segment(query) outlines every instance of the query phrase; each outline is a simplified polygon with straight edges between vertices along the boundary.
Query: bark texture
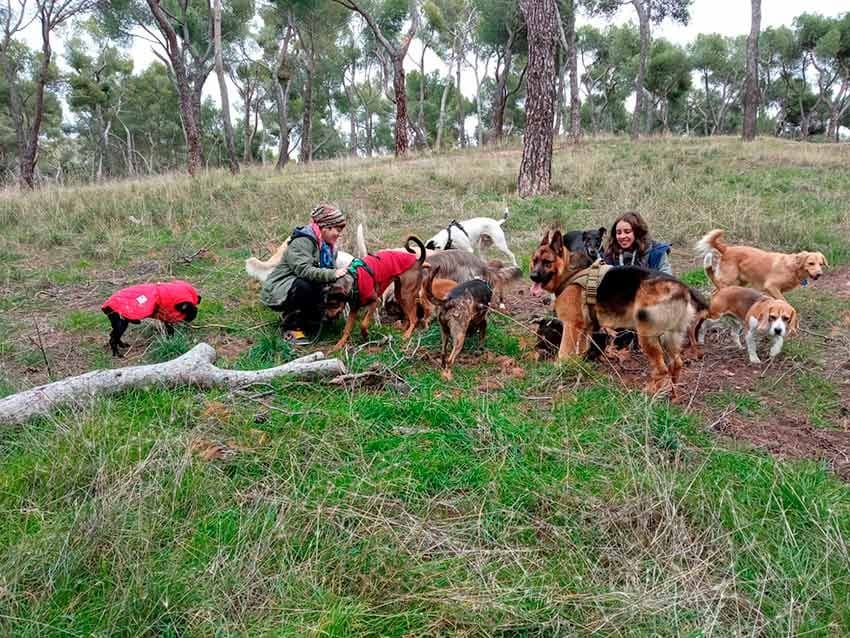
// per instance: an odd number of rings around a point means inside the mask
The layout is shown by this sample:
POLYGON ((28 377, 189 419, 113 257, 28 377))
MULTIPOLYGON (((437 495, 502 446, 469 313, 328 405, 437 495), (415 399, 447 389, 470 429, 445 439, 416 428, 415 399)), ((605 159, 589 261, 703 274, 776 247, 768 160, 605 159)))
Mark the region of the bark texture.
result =
POLYGON ((555 84, 557 76, 555 65, 555 54, 559 39, 557 6, 554 0, 521 0, 520 6, 526 21, 528 32, 528 54, 526 104, 526 125, 523 138, 523 151, 518 180, 518 191, 521 198, 548 192, 550 187, 553 143, 553 125, 556 96, 555 84))

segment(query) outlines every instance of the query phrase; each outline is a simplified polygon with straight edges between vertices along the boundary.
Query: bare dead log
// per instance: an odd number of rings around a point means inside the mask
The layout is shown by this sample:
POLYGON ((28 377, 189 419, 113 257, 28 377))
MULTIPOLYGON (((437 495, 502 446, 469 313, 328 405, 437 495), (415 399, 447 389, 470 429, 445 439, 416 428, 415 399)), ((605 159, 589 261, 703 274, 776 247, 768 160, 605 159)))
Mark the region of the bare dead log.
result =
POLYGON ((236 389, 268 381, 279 376, 291 376, 301 379, 334 376, 346 373, 345 365, 338 359, 325 359, 323 353, 314 353, 274 368, 252 371, 222 369, 215 366, 216 350, 207 343, 200 343, 188 352, 173 360, 161 363, 95 371, 23 391, 0 400, 0 424, 20 424, 34 416, 47 414, 61 405, 72 403, 80 404, 98 397, 134 388, 142 388, 158 385, 169 387, 191 385, 203 388, 224 387, 236 389))

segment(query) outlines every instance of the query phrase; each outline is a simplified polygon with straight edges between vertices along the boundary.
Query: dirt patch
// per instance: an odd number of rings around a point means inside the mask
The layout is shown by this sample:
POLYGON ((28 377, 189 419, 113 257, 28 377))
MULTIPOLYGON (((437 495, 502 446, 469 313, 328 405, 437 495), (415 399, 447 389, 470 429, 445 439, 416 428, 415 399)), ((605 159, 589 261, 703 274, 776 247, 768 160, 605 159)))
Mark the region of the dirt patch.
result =
POLYGON ((832 269, 825 269, 824 273, 817 281, 810 284, 814 286, 820 294, 830 294, 842 298, 850 299, 850 266, 843 266, 832 269))
MULTIPOLYGON (((508 315, 517 321, 527 324, 533 319, 540 318, 553 315, 554 307, 547 294, 536 298, 529 293, 530 286, 524 286, 519 282, 505 291, 504 302, 506 308, 502 312, 508 315)), ((497 308, 496 304, 492 305, 497 308)))
POLYGON ((730 415, 718 421, 713 428, 718 433, 737 441, 742 441, 769 452, 781 459, 807 459, 825 461, 833 471, 845 480, 850 480, 850 432, 828 430, 812 427, 800 419, 780 414, 768 421, 748 422, 735 415, 730 415))

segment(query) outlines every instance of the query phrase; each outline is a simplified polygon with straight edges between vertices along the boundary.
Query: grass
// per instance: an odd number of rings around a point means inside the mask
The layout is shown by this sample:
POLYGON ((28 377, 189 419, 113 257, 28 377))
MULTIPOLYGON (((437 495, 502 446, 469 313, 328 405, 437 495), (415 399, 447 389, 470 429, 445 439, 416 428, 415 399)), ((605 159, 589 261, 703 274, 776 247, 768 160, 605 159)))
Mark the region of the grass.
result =
MULTIPOLYGON (((405 347, 392 327, 374 330, 391 338, 386 347, 361 349, 347 362, 354 371, 390 365, 404 384, 354 391, 280 380, 251 394, 191 389, 132 391, 0 432, 0 635, 329 636, 781 635, 833 636, 850 632, 850 489, 819 461, 783 461, 752 450, 729 447, 705 428, 704 414, 626 390, 600 366, 527 361, 526 334, 511 320, 495 317, 485 345, 495 356, 457 367, 454 382, 442 381, 433 363, 440 336, 436 325, 405 347), (198 449, 222 450, 221 458, 206 461, 198 449)), ((366 227, 370 246, 395 245, 412 230, 426 238, 450 218, 512 211, 506 232, 524 267, 543 226, 558 220, 565 228, 606 226, 617 211, 632 207, 646 213, 659 238, 674 242, 674 267, 690 285, 705 287, 699 261, 688 257, 693 239, 714 226, 726 226, 731 238, 789 250, 806 247, 828 251, 836 265, 848 262, 850 172, 838 146, 714 140, 597 141, 557 153, 552 197, 517 200, 513 193, 518 154, 462 151, 443 158, 325 162, 277 174, 249 169, 236 179, 220 172, 189 180, 180 176, 1 197, 0 280, 6 299, 0 321, 0 396, 46 380, 42 353, 29 339, 38 320, 53 374, 58 377, 100 367, 171 359, 203 339, 215 344, 229 367, 251 369, 278 365, 296 356, 243 276, 241 259, 286 234, 320 198, 335 200, 366 227), (197 322, 168 339, 148 326, 130 326, 128 360, 114 362, 105 350, 107 327, 97 307, 119 285, 174 275, 194 281, 204 298, 197 322)), ((705 398, 707 412, 734 409, 741 418, 767 420, 777 409, 804 411, 817 427, 837 428, 847 386, 837 374, 836 342, 806 334, 786 344, 787 378, 776 370, 747 392, 730 386, 705 398)), ((826 335, 846 311, 846 303, 814 286, 791 294, 809 330, 826 335)))

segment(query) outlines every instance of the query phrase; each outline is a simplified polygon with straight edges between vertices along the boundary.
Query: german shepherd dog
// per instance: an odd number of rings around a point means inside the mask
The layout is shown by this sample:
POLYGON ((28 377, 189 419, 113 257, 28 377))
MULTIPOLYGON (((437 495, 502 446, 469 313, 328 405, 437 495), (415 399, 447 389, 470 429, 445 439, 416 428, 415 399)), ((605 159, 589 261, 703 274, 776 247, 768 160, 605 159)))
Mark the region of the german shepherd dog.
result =
POLYGON ((483 344, 486 335, 487 315, 492 297, 492 287, 488 282, 481 279, 473 279, 455 286, 442 300, 434 294, 433 284, 440 269, 440 266, 433 268, 423 287, 428 301, 437 308, 437 316, 441 329, 441 347, 443 375, 447 380, 452 378, 451 368, 462 349, 468 333, 480 332, 479 344, 483 344), (452 351, 448 354, 448 343, 452 340, 452 351))
POLYGON ((561 361, 571 356, 587 354, 592 333, 605 329, 632 328, 637 332, 639 346, 647 357, 651 368, 646 390, 652 394, 668 390, 673 393, 682 368, 681 348, 684 337, 697 313, 704 312, 709 305, 697 292, 673 277, 654 271, 633 267, 615 267, 605 272, 598 285, 596 303, 591 313, 580 285, 568 281, 571 277, 591 265, 586 253, 573 253, 567 249, 560 231, 546 234, 532 257, 530 277, 535 287, 556 294, 555 313, 564 325, 558 356, 561 361))
POLYGON ((359 315, 363 314, 360 326, 361 337, 368 338, 368 327, 385 290, 393 283, 395 295, 408 322, 404 337, 409 339, 417 324, 417 301, 424 274, 422 267, 426 257, 426 250, 421 240, 414 236, 409 236, 405 245, 406 252, 398 250, 386 250, 365 256, 360 262, 353 262, 347 273, 326 287, 323 294, 323 308, 325 317, 331 319, 338 317, 347 305, 350 310, 342 335, 330 352, 338 351, 346 345, 359 315), (414 250, 410 247, 412 241, 420 250, 418 258, 413 258, 414 250))

